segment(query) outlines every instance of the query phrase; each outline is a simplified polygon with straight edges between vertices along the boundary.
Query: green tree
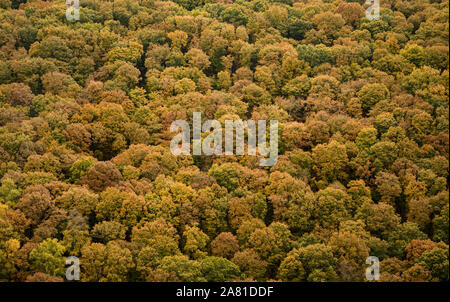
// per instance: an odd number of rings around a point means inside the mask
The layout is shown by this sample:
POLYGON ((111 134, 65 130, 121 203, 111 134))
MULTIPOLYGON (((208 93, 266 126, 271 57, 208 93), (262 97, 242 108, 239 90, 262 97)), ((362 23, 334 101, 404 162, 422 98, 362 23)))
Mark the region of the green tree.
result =
POLYGON ((58 276, 62 277, 65 273, 65 259, 63 255, 65 251, 65 247, 55 239, 47 239, 41 242, 37 248, 32 250, 29 255, 33 270, 37 272, 41 272, 46 273, 53 276, 58 276))

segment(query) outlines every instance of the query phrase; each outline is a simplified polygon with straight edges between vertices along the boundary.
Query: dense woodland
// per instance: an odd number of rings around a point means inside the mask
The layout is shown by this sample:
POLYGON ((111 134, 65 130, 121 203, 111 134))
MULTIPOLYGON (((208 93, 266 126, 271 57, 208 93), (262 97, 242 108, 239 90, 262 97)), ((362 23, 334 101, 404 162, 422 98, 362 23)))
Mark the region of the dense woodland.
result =
POLYGON ((366 257, 375 256, 380 259, 381 281, 449 281, 449 68, 449 6, 447 0, 381 0, 381 19, 369 21, 365 16, 365 1, 297 0, 171 0, 81 0, 80 21, 66 20, 66 1, 0 0, 0 281, 64 281, 67 256, 79 257, 83 281, 365 281, 366 257), (191 122, 193 111, 201 112, 204 120, 279 120, 279 159, 274 167, 259 167, 257 156, 174 156, 170 151, 170 123, 180 118, 191 122))

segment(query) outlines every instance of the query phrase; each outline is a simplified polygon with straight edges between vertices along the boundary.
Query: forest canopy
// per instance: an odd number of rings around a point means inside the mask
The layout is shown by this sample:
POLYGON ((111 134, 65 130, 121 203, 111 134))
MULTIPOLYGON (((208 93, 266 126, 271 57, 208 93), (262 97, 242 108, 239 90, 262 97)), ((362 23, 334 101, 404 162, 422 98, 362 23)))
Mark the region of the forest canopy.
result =
POLYGON ((0 281, 65 281, 66 257, 79 257, 82 281, 365 281, 366 259, 375 255, 380 261, 380 281, 449 281, 449 0, 381 0, 380 20, 367 20, 365 0, 170 0, 80 0, 80 20, 67 20, 65 0, 0 0, 0 281), (192 123, 193 112, 201 112, 203 120, 278 120, 279 159, 273 167, 260 167, 256 156, 175 156, 170 152, 171 122, 182 119, 192 123))

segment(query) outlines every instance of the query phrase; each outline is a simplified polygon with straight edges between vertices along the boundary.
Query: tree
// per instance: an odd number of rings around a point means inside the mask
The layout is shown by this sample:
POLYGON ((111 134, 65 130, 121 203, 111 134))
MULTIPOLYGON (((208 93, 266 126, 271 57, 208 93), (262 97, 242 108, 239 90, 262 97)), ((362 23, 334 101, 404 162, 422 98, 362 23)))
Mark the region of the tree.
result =
POLYGON ((345 146, 336 141, 332 141, 328 144, 320 144, 315 147, 312 152, 313 162, 313 171, 315 171, 319 179, 325 182, 331 182, 335 180, 344 180, 348 177, 346 171, 348 163, 348 157, 347 152, 345 146))
POLYGON ((341 3, 340 3, 335 12, 341 15, 344 19, 346 23, 353 26, 354 27, 359 23, 359 19, 364 15, 364 10, 362 6, 358 3, 356 2, 343 2, 341 3))
POLYGON ((120 244, 113 241, 105 245, 98 243, 92 243, 83 247, 81 251, 81 256, 80 263, 83 263, 80 279, 86 282, 122 282, 127 280, 127 276, 129 272, 134 266, 132 259, 132 255, 129 249, 120 246, 120 244))
POLYGON ((102 221, 94 226, 92 230, 92 238, 99 241, 104 244, 108 243, 109 241, 118 240, 125 240, 126 227, 118 222, 114 221, 102 221))
POLYGON ((356 280, 362 281, 362 278, 364 274, 365 262, 369 254, 369 249, 362 238, 361 238, 355 234, 344 232, 337 232, 339 233, 334 233, 330 239, 330 246, 334 256, 337 260, 339 264, 337 270, 341 280, 345 281, 356 280))
POLYGON ((355 218, 360 219, 364 221, 366 225, 368 230, 373 234, 385 238, 399 225, 400 221, 400 217, 396 214, 394 209, 392 206, 382 202, 377 204, 372 203, 368 201, 363 203, 356 213, 355 218))
POLYGON ((142 196, 138 196, 134 193, 129 193, 121 192, 115 188, 108 188, 101 194, 99 202, 96 207, 96 216, 99 221, 105 220, 112 221, 116 221, 120 222, 126 226, 131 227, 137 224, 144 216, 146 212, 146 202, 142 196))
POLYGON ((0 90, 2 94, 2 98, 4 98, 6 102, 14 106, 21 105, 30 105, 31 102, 34 96, 29 86, 22 83, 14 83, 6 85, 1 85, 0 90))
POLYGON ((38 272, 31 275, 30 275, 26 278, 25 282, 63 282, 64 280, 63 278, 59 277, 52 276, 45 273, 39 272, 38 272))
POLYGON ((350 196, 343 190, 342 190, 330 186, 326 188, 317 192, 316 195, 316 199, 313 206, 311 210, 312 213, 311 218, 315 223, 319 225, 327 228, 334 229, 343 221, 350 217, 351 208, 355 208, 352 204, 350 196))
POLYGON ((201 272, 205 279, 209 282, 227 282, 239 279, 241 273, 238 266, 232 262, 224 258, 208 256, 204 258, 199 261, 201 272))
POLYGON ((254 249, 263 260, 267 261, 270 270, 278 266, 281 261, 292 247, 291 234, 286 225, 278 222, 273 222, 270 226, 263 228, 257 229, 250 235, 250 247, 254 249))
POLYGON ((357 146, 361 149, 368 149, 372 146, 377 142, 378 131, 374 128, 372 127, 368 127, 370 128, 363 128, 358 134, 356 141, 357 146))
POLYGON ((115 166, 112 162, 97 162, 89 169, 84 177, 79 182, 88 184, 91 189, 95 191, 103 191, 105 188, 110 187, 117 185, 120 180, 122 180, 122 176, 119 170, 115 166))
POLYGON ((415 262, 419 257, 425 253, 434 249, 437 245, 436 243, 430 240, 422 240, 414 239, 407 245, 405 249, 406 251, 406 259, 410 262, 415 262))
POLYGON ((164 257, 160 264, 157 268, 150 276, 148 280, 150 281, 189 282, 202 282, 206 281, 201 270, 202 268, 201 264, 195 260, 191 260, 186 256, 182 255, 180 256, 170 256, 164 257))
POLYGON ((384 84, 375 83, 373 84, 368 84, 364 85, 358 93, 358 97, 360 98, 362 105, 363 113, 367 114, 372 107, 382 100, 389 99, 389 91, 384 84))
POLYGON ((314 197, 309 187, 303 182, 292 177, 289 174, 276 171, 269 176, 269 184, 266 188, 266 194, 273 207, 273 213, 274 219, 285 223, 294 231, 302 230, 306 231, 311 229, 311 210, 314 198, 314 197))
POLYGON ((265 261, 261 260, 259 256, 256 252, 251 249, 244 249, 246 250, 236 252, 235 256, 230 260, 237 265, 242 273, 243 273, 248 277, 253 278, 256 280, 260 280, 265 276, 266 270, 267 265, 265 261))
POLYGON ((67 229, 62 232, 63 236, 62 243, 66 249, 66 252, 73 256, 80 256, 82 247, 90 243, 91 242, 91 238, 88 231, 84 229, 78 229, 72 226, 70 229, 67 229))
MULTIPOLYGON (((448 280, 449 206, 448 186, 449 162, 449 94, 448 1, 388 1, 382 5, 379 21, 365 18, 365 0, 331 1, 258 0, 252 1, 173 0, 169 1, 143 0, 84 1, 79 20, 66 21, 62 1, 0 0, 0 265, 0 281, 28 282, 63 281, 63 256, 79 256, 83 281, 228 281, 363 281, 367 255, 379 257, 381 281, 426 282, 448 280), (173 121, 185 120, 191 127, 193 112, 200 112, 204 120, 216 120, 223 126, 229 120, 278 120, 279 136, 277 161, 273 166, 261 167, 258 157, 244 151, 244 155, 173 155, 170 146, 175 134, 170 131, 173 121)), ((251 132, 243 140, 250 143, 251 132)))
POLYGON ((82 157, 73 163, 73 164, 70 168, 71 180, 74 182, 78 180, 89 171, 90 168, 94 165, 95 161, 95 159, 91 157, 82 157))
POLYGON ((417 260, 418 264, 423 266, 428 269, 433 277, 437 278, 441 281, 449 281, 449 268, 448 245, 441 243, 439 243, 437 247, 432 249, 432 250, 423 254, 417 260))
POLYGON ((282 89, 284 95, 289 96, 302 97, 306 97, 308 94, 309 90, 311 86, 309 78, 305 75, 300 76, 296 77, 288 82, 282 89))
POLYGON ((228 203, 226 197, 226 189, 215 184, 210 187, 199 190, 198 198, 193 201, 194 205, 199 211, 201 229, 211 238, 213 238, 222 232, 228 230, 227 217, 228 203))
POLYGON ((135 226, 132 230, 131 237, 131 242, 136 244, 137 248, 148 246, 153 248, 158 258, 161 259, 166 256, 173 256, 179 254, 179 249, 178 245, 179 237, 175 228, 161 217, 152 222, 147 222, 140 227, 135 226))
POLYGON ((397 176, 392 174, 383 172, 379 172, 376 177, 377 192, 381 195, 381 201, 395 205, 395 198, 400 197, 402 190, 399 180, 397 176))
POLYGON ((322 44, 317 45, 298 45, 297 50, 300 60, 304 60, 309 63, 310 67, 315 67, 320 65, 324 63, 332 63, 332 54, 331 49, 322 44))
POLYGON ((136 42, 131 41, 126 44, 120 44, 110 50, 107 56, 109 62, 113 63, 119 60, 129 62, 136 66, 136 65, 140 60, 143 53, 143 46, 136 42))
POLYGON ((433 219, 433 227, 435 235, 434 236, 435 240, 441 240, 448 244, 449 240, 449 207, 447 204, 442 210, 440 214, 433 219))
POLYGON ((17 202, 21 195, 21 193, 14 181, 10 178, 5 178, 1 181, 0 192, 0 202, 4 204, 8 204, 9 206, 13 206, 17 202))
POLYGON ((0 270, 0 280, 5 281, 13 280, 13 276, 17 273, 16 264, 18 261, 18 251, 20 246, 20 242, 16 239, 11 239, 7 240, 2 240, 4 243, 1 244, 0 253, 0 264, 2 268, 0 270))
POLYGON ((209 237, 196 226, 191 227, 186 225, 186 230, 184 231, 183 236, 184 243, 183 252, 191 257, 191 258, 196 259, 201 258, 207 256, 206 247, 210 241, 209 237))
POLYGON ((188 51, 185 56, 187 59, 187 61, 191 67, 195 67, 201 70, 207 69, 210 65, 209 57, 200 49, 196 49, 194 48, 188 51))
POLYGON ((262 88, 255 84, 251 84, 242 89, 243 99, 243 101, 247 103, 251 107, 252 107, 265 104, 270 104, 271 102, 271 98, 269 93, 263 88, 262 88))
POLYGON ((224 9, 221 13, 220 18, 225 22, 231 23, 232 24, 236 27, 243 25, 245 26, 248 22, 248 18, 245 12, 241 7, 234 5, 233 5, 224 9))
POLYGON ((314 244, 308 246, 292 250, 282 262, 279 269, 278 276, 284 281, 311 281, 315 282, 320 281, 333 281, 337 279, 336 273, 334 270, 334 262, 331 250, 326 246, 322 244, 314 244))
POLYGON ((65 250, 64 246, 59 243, 57 239, 47 239, 41 242, 37 248, 32 250, 29 255, 33 271, 45 273, 56 277, 60 277, 64 276, 65 270, 65 258, 61 256, 64 254, 65 250))
POLYGON ((211 252, 213 256, 220 257, 228 259, 231 259, 239 248, 238 242, 236 238, 232 233, 228 232, 221 232, 211 243, 211 252))
POLYGON ((26 217, 30 219, 33 225, 37 225, 48 216, 50 212, 54 205, 54 201, 53 201, 49 191, 45 187, 41 185, 34 185, 26 188, 23 193, 21 198, 15 206, 24 213, 26 217))
POLYGON ((239 181, 235 165, 225 163, 225 164, 219 166, 215 165, 212 166, 208 173, 210 175, 214 177, 219 185, 223 186, 229 190, 230 191, 231 191, 237 188, 239 184, 239 181))
POLYGON ((186 47, 188 40, 188 34, 183 31, 179 30, 175 30, 167 35, 170 40, 171 40, 171 44, 173 48, 178 49, 185 47, 186 47))
POLYGON ((89 215, 93 212, 98 201, 98 195, 85 188, 81 187, 72 187, 66 191, 60 196, 55 199, 55 204, 59 207, 68 210, 76 209, 80 213, 84 215, 89 215))
POLYGON ((405 249, 408 244, 413 240, 424 240, 428 237, 424 233, 419 230, 417 224, 407 222, 397 226, 394 232, 389 233, 387 240, 390 244, 390 253, 401 259, 405 258, 405 249))

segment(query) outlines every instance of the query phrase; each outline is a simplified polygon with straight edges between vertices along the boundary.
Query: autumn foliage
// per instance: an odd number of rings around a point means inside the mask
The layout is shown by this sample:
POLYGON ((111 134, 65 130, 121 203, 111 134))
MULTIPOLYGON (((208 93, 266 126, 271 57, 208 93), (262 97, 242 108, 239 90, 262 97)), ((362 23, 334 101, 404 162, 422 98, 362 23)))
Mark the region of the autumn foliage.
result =
POLYGON ((449 281, 449 68, 449 0, 381 0, 380 20, 366 20, 364 0, 272 0, 232 1, 82 0, 79 21, 68 21, 64 15, 68 5, 62 0, 0 0, 0 281, 65 281, 65 257, 79 257, 82 281, 365 281, 366 257, 379 257, 381 281, 449 281), (192 112, 200 112, 205 119, 279 120, 279 159, 274 167, 260 167, 256 156, 174 156, 170 151, 170 124, 178 118, 192 122, 192 112))

